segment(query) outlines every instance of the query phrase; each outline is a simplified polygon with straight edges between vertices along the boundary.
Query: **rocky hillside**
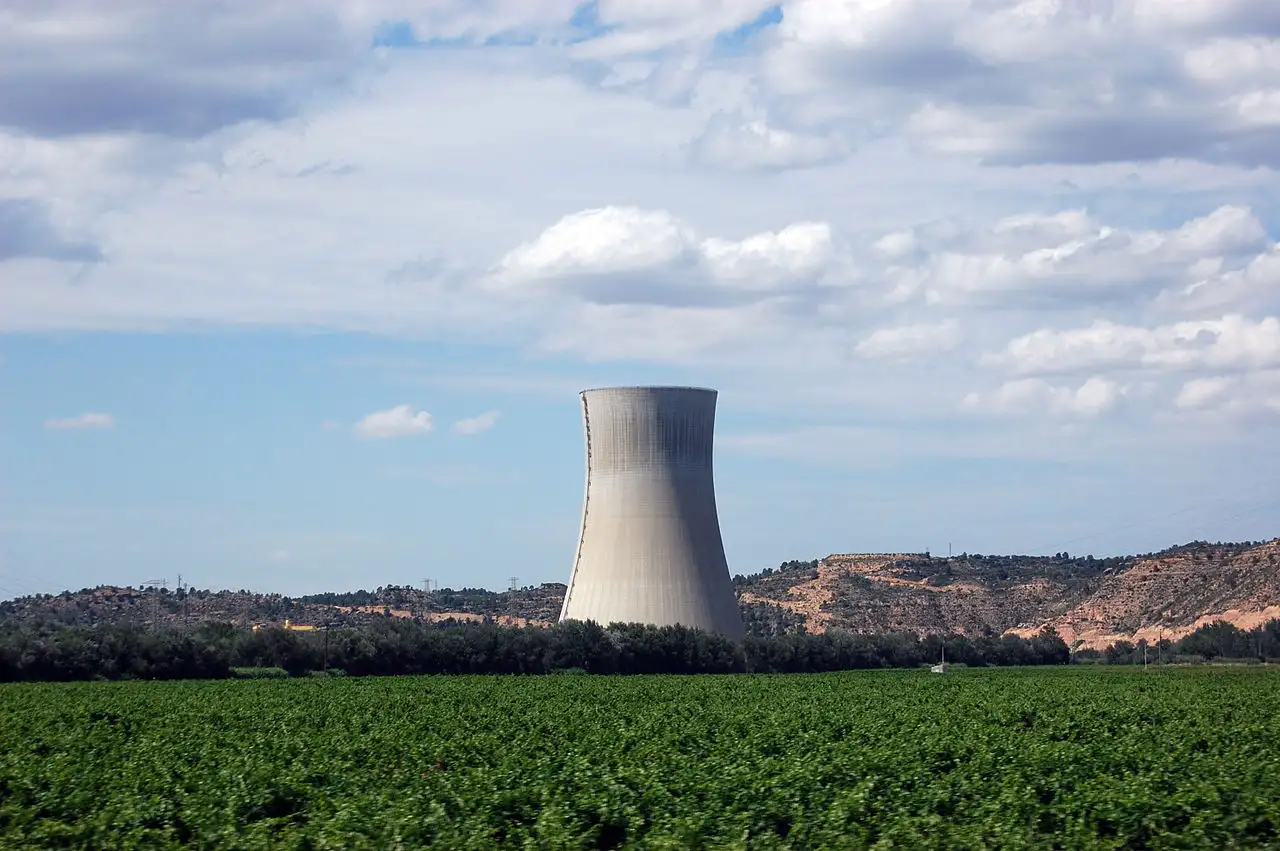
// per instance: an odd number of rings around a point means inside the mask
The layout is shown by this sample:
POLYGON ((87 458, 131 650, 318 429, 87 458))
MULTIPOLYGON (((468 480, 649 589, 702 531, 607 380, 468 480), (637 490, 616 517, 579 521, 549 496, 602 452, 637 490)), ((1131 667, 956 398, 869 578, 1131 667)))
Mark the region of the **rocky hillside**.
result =
MULTIPOLYGON (((922 554, 844 554, 813 561, 792 561, 754 575, 733 578, 749 631, 758 634, 836 629, 879 634, 891 632, 1032 635, 1048 625, 1075 648, 1103 649, 1119 640, 1175 640, 1214 620, 1224 620, 1246 630, 1280 616, 1280 541, 1218 545, 1199 541, 1148 555, 1103 559, 1062 554, 1046 557, 963 554, 945 558, 922 554)), ((503 592, 475 589, 425 591, 401 586, 299 597, 227 591, 141 589, 108 587, 0 602, 0 621, 85 624, 123 621, 189 623, 217 620, 243 624, 355 625, 373 618, 400 617, 433 621, 484 620, 515 625, 546 625, 556 620, 566 586, 557 582, 503 592)))
POLYGON ((1121 639, 1154 643, 1163 638, 1175 640, 1212 621, 1222 620, 1246 630, 1280 617, 1280 539, 1243 549, 1227 545, 1191 545, 1137 560, 1125 570, 1104 576, 1090 595, 1063 612, 1027 620, 1014 631, 1026 635, 1048 624, 1072 646, 1103 648, 1121 639))
POLYGON ((557 618, 565 590, 563 583, 551 583, 503 592, 480 589, 440 589, 429 593, 413 587, 387 586, 372 590, 293 597, 244 591, 170 590, 157 588, 105 587, 0 602, 0 622, 47 623, 67 625, 131 622, 146 626, 153 623, 186 624, 219 621, 243 625, 289 625, 297 627, 357 626, 372 619, 388 617, 416 618, 435 622, 488 620, 507 625, 549 624, 557 618))
POLYGON ((1073 558, 1064 552, 1051 557, 961 555, 947 558, 908 554, 832 555, 815 562, 789 562, 778 570, 735 579, 746 616, 755 623, 788 622, 810 632, 836 628, 865 633, 904 631, 919 633, 949 632, 969 635, 1013 633, 1029 636, 1049 625, 1073 647, 1103 649, 1118 640, 1177 639, 1214 620, 1224 620, 1247 630, 1280 615, 1280 539, 1268 543, 1216 544, 1197 542, 1149 555, 1109 559, 1073 558))

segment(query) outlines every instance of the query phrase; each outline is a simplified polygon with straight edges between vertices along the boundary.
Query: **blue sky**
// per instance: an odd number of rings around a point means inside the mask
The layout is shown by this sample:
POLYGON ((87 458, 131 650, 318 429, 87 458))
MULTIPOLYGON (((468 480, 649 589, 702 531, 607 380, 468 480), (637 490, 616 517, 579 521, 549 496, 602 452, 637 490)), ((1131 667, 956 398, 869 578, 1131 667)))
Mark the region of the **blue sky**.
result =
POLYGON ((61 1, 23 9, 0 42, 0 597, 147 579, 294 593, 406 583, 499 586, 566 580, 580 516, 584 467, 578 389, 633 382, 718 387, 717 491, 731 569, 745 574, 788 559, 861 551, 1138 553, 1193 539, 1264 539, 1280 534, 1280 41, 1269 4, 1187 3, 1168 15, 1152 0, 1059 6, 1010 0, 925 15, 914 0, 770 3, 540 2, 199 5, 208 26, 191 30, 164 4, 131 0, 108 7, 61 1))

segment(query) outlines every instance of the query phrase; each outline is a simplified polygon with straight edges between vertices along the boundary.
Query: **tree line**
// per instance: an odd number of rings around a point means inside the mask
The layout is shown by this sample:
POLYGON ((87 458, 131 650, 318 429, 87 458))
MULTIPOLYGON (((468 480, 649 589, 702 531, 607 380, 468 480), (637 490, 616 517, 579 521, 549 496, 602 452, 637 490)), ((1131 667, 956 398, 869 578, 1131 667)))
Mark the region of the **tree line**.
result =
MULTIPOLYGON (((742 643, 693 629, 632 624, 559 623, 549 628, 500 626, 486 623, 428 623, 389 618, 361 626, 303 632, 274 628, 253 630, 213 621, 190 630, 168 625, 151 628, 129 623, 77 626, 0 624, 0 681, 224 678, 269 668, 295 676, 324 672, 357 676, 411 674, 546 674, 571 671, 597 674, 804 673, 883 668, 914 668, 941 660, 972 666, 1068 664, 1073 658, 1065 642, 1050 629, 1031 637, 892 634, 862 635, 834 630, 819 634, 748 635, 742 643)), ((1248 631, 1218 621, 1179 640, 1149 647, 1123 641, 1104 651, 1076 652, 1074 660, 1129 664, 1155 662, 1280 658, 1280 619, 1248 631)))
POLYGON ((919 637, 913 634, 862 635, 840 632, 747 637, 741 644, 700 630, 628 624, 599 625, 591 622, 564 622, 548 628, 516 628, 483 623, 428 624, 405 619, 387 619, 358 627, 300 632, 277 628, 250 630, 224 623, 206 623, 192 630, 166 626, 152 628, 126 623, 92 626, 0 625, 0 681, 47 680, 224 678, 247 669, 281 669, 293 676, 325 671, 356 676, 410 674, 544 674, 569 671, 606 674, 789 673, 912 667, 939 661, 944 651, 948 662, 975 665, 1035 665, 1068 663, 1070 654, 1065 643, 1051 631, 1031 638, 939 636, 919 637))
POLYGON ((1100 651, 1083 651, 1076 654, 1077 660, 1103 662, 1110 664, 1131 664, 1233 660, 1266 661, 1280 659, 1280 619, 1274 619, 1252 629, 1245 630, 1221 620, 1207 624, 1177 641, 1165 639, 1154 643, 1119 641, 1100 651))

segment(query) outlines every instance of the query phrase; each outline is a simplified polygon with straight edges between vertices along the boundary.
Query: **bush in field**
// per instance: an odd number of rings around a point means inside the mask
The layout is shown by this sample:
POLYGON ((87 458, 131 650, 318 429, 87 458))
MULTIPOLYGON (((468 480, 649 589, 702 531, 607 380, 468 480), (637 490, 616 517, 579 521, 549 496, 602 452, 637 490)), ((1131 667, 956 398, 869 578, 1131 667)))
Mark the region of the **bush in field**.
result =
POLYGON ((278 667, 235 667, 230 669, 233 677, 239 679, 277 679, 290 677, 289 671, 278 667))

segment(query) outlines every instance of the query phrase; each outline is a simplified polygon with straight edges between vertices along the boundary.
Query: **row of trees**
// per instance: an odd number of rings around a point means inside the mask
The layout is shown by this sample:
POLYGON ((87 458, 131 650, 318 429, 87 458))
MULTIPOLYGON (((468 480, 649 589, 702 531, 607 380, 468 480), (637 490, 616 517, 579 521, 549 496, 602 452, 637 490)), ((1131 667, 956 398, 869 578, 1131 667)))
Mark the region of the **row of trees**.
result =
MULTIPOLYGON (((0 627, 0 681, 37 680, 221 678, 231 676, 237 668, 280 668, 294 675, 336 669, 352 675, 503 673, 540 674, 577 670, 592 673, 793 673, 917 666, 945 659, 970 666, 1067 664, 1071 659, 1067 645, 1050 630, 1031 637, 918 636, 911 634, 859 635, 837 631, 748 637, 741 644, 704 632, 677 627, 567 622, 548 628, 515 628, 484 624, 430 624, 402 619, 384 619, 359 627, 305 633, 276 628, 253 631, 224 623, 207 623, 193 630, 165 627, 154 629, 126 623, 88 627, 8 625, 0 627)), ((1218 621, 1176 641, 1151 647, 1122 642, 1101 653, 1077 653, 1077 660, 1130 664, 1161 661, 1280 658, 1280 619, 1248 631, 1218 621)))
POLYGON ((274 628, 251 631, 223 623, 207 623, 192 631, 173 628, 149 629, 125 623, 92 627, 0 626, 0 680, 168 679, 228 677, 238 668, 281 668, 295 675, 335 668, 351 675, 499 673, 541 674, 572 670, 594 673, 784 673, 915 666, 938 661, 945 647, 947 661, 976 665, 1064 664, 1070 660, 1068 648, 1054 632, 1030 638, 918 637, 912 634, 860 635, 838 632, 749 637, 740 644, 709 633, 684 628, 618 624, 605 628, 593 623, 569 622, 546 628, 513 628, 482 624, 430 625, 403 619, 388 619, 360 627, 302 633, 274 628))
POLYGON ((1202 627, 1178 641, 1162 640, 1156 643, 1119 641, 1102 651, 1087 651, 1075 654, 1082 661, 1100 661, 1112 664, 1132 664, 1224 660, 1252 660, 1265 661, 1280 658, 1280 619, 1274 619, 1252 629, 1244 630, 1224 621, 1215 621, 1202 627))

